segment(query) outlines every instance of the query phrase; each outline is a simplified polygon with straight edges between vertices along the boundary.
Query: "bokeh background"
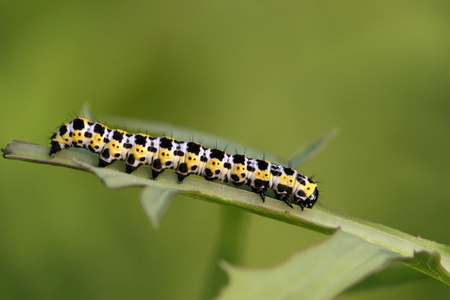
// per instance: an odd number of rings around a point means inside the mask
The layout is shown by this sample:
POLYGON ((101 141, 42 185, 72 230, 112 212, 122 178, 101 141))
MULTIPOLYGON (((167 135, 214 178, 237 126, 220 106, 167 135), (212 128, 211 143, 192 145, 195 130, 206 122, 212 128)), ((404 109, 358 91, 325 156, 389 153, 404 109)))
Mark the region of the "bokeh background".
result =
MULTIPOLYGON (((303 165, 301 171, 320 180, 322 203, 343 213, 386 225, 417 236, 449 244, 450 146, 450 2, 444 1, 257 1, 0 1, 0 144, 3 149, 12 138, 48 145, 51 132, 89 103, 95 116, 109 115, 161 121, 214 134, 287 158, 301 145, 337 127, 340 133, 318 156, 303 165)), ((138 202, 139 189, 107 190, 93 175, 68 169, 0 159, 0 291, 3 299, 125 299, 197 299, 202 296, 220 230, 220 220, 224 209, 233 209, 185 197, 177 197, 157 230, 152 228, 138 202)), ((247 213, 240 249, 242 266, 271 266, 286 260, 293 252, 323 240, 324 235, 247 213)), ((432 291, 436 299, 448 296, 448 287, 432 278, 408 284, 342 295, 340 299, 377 299, 381 297, 423 299, 432 291)))

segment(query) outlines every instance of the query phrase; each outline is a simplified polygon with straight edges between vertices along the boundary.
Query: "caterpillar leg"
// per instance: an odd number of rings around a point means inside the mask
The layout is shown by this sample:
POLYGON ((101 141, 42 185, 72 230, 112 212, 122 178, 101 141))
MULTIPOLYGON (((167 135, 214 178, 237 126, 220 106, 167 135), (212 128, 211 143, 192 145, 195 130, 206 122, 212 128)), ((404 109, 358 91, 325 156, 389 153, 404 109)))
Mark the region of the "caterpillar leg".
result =
POLYGON ((152 178, 153 180, 157 180, 157 177, 165 170, 159 171, 158 171, 154 169, 152 169, 152 178))
POLYGON ((56 153, 62 150, 62 149, 59 143, 54 141, 52 141, 51 144, 51 148, 49 154, 52 158, 54 157, 56 153))
POLYGON ((99 156, 98 168, 99 167, 105 167, 111 164, 117 160, 113 155, 111 155, 109 148, 105 148, 101 153, 99 156))
POLYGON ((266 197, 264 190, 259 189, 255 188, 252 187, 252 191, 255 193, 259 194, 261 198, 263 203, 265 202, 265 195, 266 197))
POLYGON ((304 205, 303 201, 301 201, 297 203, 301 208, 303 212, 305 206, 304 205))
POLYGON ((265 201, 265 193, 262 191, 260 191, 259 194, 261 197, 263 204, 265 201))
POLYGON ((164 170, 163 166, 160 159, 158 158, 154 160, 152 166, 152 177, 155 181, 157 178, 164 170))
POLYGON ((294 208, 292 204, 289 199, 289 194, 287 193, 278 193, 274 191, 274 193, 276 197, 278 200, 282 200, 284 202, 290 207, 293 209, 294 208))
POLYGON ((98 167, 102 167, 102 168, 107 166, 111 164, 112 164, 112 162, 108 162, 104 160, 100 157, 99 159, 98 166, 98 167))
MULTIPOLYGON (((292 204, 289 200, 288 198, 282 198, 284 199, 280 199, 282 200, 290 207, 293 209, 294 208, 292 204)), ((303 208, 302 209, 303 211, 303 208)))
POLYGON ((130 154, 126 160, 126 173, 130 174, 133 172, 143 164, 141 162, 136 160, 133 154, 130 154))
POLYGON ((140 166, 134 166, 127 164, 126 165, 126 173, 129 174, 130 174, 138 168, 140 166))
POLYGON ((184 179, 188 176, 190 175, 188 173, 187 175, 183 174, 177 173, 178 181, 179 184, 183 183, 184 179))
POLYGON ((190 175, 186 162, 185 164, 184 162, 180 164, 176 170, 177 175, 178 179, 178 183, 181 184, 186 177, 190 175))

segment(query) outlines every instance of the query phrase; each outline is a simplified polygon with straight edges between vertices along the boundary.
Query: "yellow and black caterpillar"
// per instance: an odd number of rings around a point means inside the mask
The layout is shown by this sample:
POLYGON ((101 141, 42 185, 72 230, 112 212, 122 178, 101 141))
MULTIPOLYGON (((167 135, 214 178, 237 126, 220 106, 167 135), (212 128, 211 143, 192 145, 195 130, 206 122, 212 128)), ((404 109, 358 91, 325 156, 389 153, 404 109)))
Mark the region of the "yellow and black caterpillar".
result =
POLYGON ((151 165, 154 180, 166 169, 173 169, 177 173, 179 184, 190 174, 199 175, 210 181, 216 180, 237 185, 248 185, 255 193, 259 194, 264 202, 265 192, 269 189, 273 190, 276 198, 283 201, 293 209, 290 199, 302 208, 312 208, 316 202, 319 194, 316 183, 306 176, 290 168, 285 167, 263 160, 250 158, 240 154, 231 155, 219 149, 211 149, 194 142, 177 141, 169 137, 154 137, 142 133, 134 134, 118 129, 111 129, 104 125, 96 122, 91 122, 84 118, 78 117, 62 126, 51 138, 51 149, 49 154, 53 157, 58 151, 71 147, 85 148, 99 155, 98 167, 104 167, 118 160, 124 160, 126 164, 126 172, 131 173, 142 165, 151 165))

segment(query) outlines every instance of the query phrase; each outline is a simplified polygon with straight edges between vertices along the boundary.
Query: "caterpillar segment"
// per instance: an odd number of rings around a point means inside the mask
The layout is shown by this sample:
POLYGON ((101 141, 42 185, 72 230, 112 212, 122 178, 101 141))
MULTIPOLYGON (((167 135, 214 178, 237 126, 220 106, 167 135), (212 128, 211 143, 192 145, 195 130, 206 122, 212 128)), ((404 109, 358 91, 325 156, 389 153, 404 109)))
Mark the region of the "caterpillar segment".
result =
POLYGON ((277 199, 283 201, 293 209, 292 203, 299 205, 301 209, 314 207, 319 195, 317 185, 311 179, 295 170, 260 159, 249 158, 241 154, 231 155, 222 150, 207 148, 198 143, 180 141, 167 137, 154 137, 143 133, 131 134, 123 130, 110 128, 100 123, 92 122, 85 118, 78 117, 73 120, 62 125, 57 132, 52 135, 51 142, 50 156, 54 157, 57 152, 70 147, 85 148, 94 153, 99 154, 99 167, 105 167, 119 160, 125 161, 127 173, 131 173, 144 164, 151 166, 153 179, 157 179, 159 175, 167 169, 175 170, 180 184, 188 176, 192 174, 201 176, 210 181, 218 181, 235 185, 248 185, 254 193, 258 193, 264 203, 266 192, 271 189, 277 199))

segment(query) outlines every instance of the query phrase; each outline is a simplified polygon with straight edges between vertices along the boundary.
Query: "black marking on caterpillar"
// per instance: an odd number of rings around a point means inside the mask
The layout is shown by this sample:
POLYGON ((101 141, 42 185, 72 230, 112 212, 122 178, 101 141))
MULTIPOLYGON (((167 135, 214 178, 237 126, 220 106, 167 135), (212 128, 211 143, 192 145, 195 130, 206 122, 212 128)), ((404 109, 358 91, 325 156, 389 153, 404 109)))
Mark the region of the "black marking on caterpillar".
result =
POLYGON ((57 152, 70 147, 84 148, 100 155, 98 167, 105 167, 118 160, 124 160, 126 165, 126 172, 131 173, 142 165, 150 165, 152 169, 152 175, 155 180, 165 169, 174 169, 177 175, 179 184, 190 174, 199 175, 210 181, 219 181, 236 185, 248 185, 254 193, 258 193, 264 203, 265 197, 265 192, 270 189, 274 192, 276 198, 293 208, 290 199, 302 208, 312 208, 318 199, 319 194, 316 183, 306 176, 288 167, 284 167, 265 160, 249 158, 241 154, 229 155, 224 150, 207 148, 196 142, 190 142, 178 141, 170 137, 153 137, 145 133, 131 134, 121 129, 111 129, 101 123, 93 122, 81 117, 77 117, 73 120, 62 125, 59 129, 51 138, 51 149, 49 155, 53 157, 57 152))

